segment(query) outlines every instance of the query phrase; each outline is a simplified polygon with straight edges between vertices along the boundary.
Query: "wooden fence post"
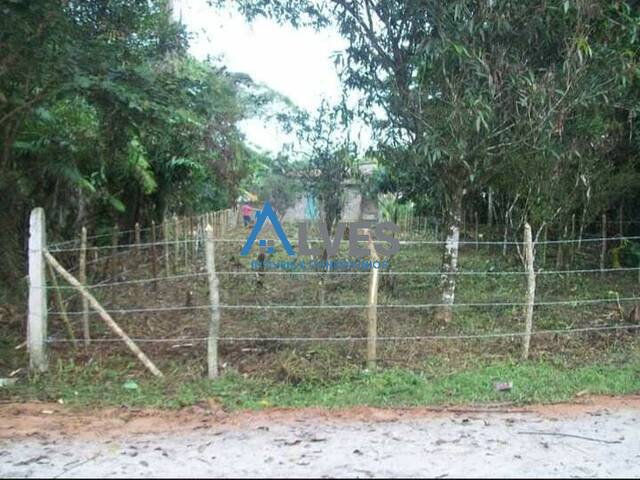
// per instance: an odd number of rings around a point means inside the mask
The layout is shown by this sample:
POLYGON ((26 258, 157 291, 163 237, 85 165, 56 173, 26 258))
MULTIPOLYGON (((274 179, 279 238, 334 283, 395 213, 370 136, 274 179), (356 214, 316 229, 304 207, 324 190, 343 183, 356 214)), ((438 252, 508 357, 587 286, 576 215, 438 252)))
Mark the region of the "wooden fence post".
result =
POLYGON ((39 207, 32 210, 30 216, 29 245, 29 263, 28 267, 29 277, 28 318, 27 339, 30 368, 44 373, 48 367, 47 354, 45 344, 47 332, 47 300, 46 277, 44 254, 46 246, 45 215, 43 209, 39 207))
POLYGON ((178 267, 180 259, 180 225, 178 217, 175 214, 173 217, 173 226, 174 236, 173 234, 175 256, 174 260, 175 272, 178 273, 178 267))
POLYGON ((169 242, 169 231, 168 218, 164 216, 163 221, 163 234, 164 248, 165 270, 165 275, 168 276, 171 274, 169 252, 170 247, 169 242))
POLYGON ((135 235, 136 253, 138 257, 140 257, 141 249, 140 245, 141 243, 141 233, 140 226, 139 222, 135 222, 135 235))
MULTIPOLYGON (((109 277, 113 279, 116 274, 116 267, 117 261, 116 254, 118 253, 119 235, 119 229, 117 223, 115 223, 113 228, 110 255, 109 253, 110 258, 109 267, 109 277)), ((114 291, 112 288, 112 292, 114 291)))
POLYGON ((209 329, 207 349, 208 357, 208 376, 211 380, 217 378, 219 374, 218 369, 218 341, 220 322, 219 295, 219 282, 216 274, 215 263, 214 231, 213 226, 209 224, 206 228, 206 237, 205 246, 206 264, 208 276, 209 290, 209 295, 211 312, 209 324, 209 329))
POLYGON ((547 250, 548 234, 548 228, 545 224, 544 229, 543 245, 542 260, 542 264, 544 268, 546 265, 547 250))
POLYGON ((505 256, 507 255, 507 251, 508 247, 507 245, 508 237, 508 233, 509 231, 508 226, 509 216, 508 218, 509 213, 508 210, 506 214, 505 212, 505 219, 504 217, 505 222, 504 229, 503 244, 502 255, 505 256))
POLYGON ((182 222, 182 238, 184 242, 183 246, 184 258, 184 263, 185 271, 188 271, 189 261, 189 250, 191 247, 190 239, 191 241, 191 230, 190 217, 183 217, 182 222))
POLYGON ((576 213, 572 214, 571 223, 571 232, 570 237, 569 237, 571 241, 570 248, 571 253, 570 258, 570 263, 573 267, 575 260, 576 246, 575 239, 576 221, 575 214, 576 213))
POLYGON ((462 212, 461 216, 462 220, 462 224, 461 235, 461 239, 465 239, 464 238, 466 234, 466 213, 463 209, 462 212))
POLYGON ((157 377, 163 378, 163 375, 149 359, 118 325, 104 309, 91 293, 90 293, 81 285, 79 281, 63 268, 58 262, 48 251, 44 250, 44 255, 47 261, 68 283, 76 288, 82 296, 86 297, 91 305, 105 322, 110 329, 123 340, 126 345, 147 368, 157 377))
POLYGON ((475 243, 476 251, 480 250, 479 249, 479 227, 478 212, 474 210, 475 233, 475 243))
POLYGON ((199 224, 198 217, 196 217, 194 222, 194 217, 192 214, 189 218, 189 236, 190 242, 189 247, 191 250, 191 257, 195 267, 197 256, 197 248, 198 226, 199 224))
POLYGON ((375 369, 377 361, 377 308, 378 296, 379 274, 379 268, 374 268, 373 264, 379 260, 372 238, 370 231, 366 231, 369 237, 369 248, 372 265, 370 273, 369 294, 367 312, 367 319, 368 323, 367 334, 367 365, 369 369, 375 369))
POLYGON ((523 344, 522 359, 527 360, 529 356, 530 343, 533 324, 533 316, 536 282, 534 266, 534 251, 531 228, 528 222, 526 223, 524 232, 525 252, 525 257, 527 276, 526 314, 525 319, 525 334, 523 340, 523 344))
POLYGON ((602 216, 602 243, 600 259, 600 267, 601 275, 604 274, 606 254, 607 242, 607 218, 605 212, 602 216))
MULTIPOLYGON (((157 237, 155 220, 152 220, 151 225, 151 258, 152 276, 154 279, 157 278, 157 255, 156 251, 157 237)), ((153 280, 153 286, 154 290, 157 290, 157 281, 153 280)))
MULTIPOLYGON (((79 263, 79 280, 83 285, 87 285, 86 259, 87 239, 87 232, 86 227, 82 227, 81 234, 81 245, 79 263)), ((86 298, 82 296, 82 320, 84 344, 87 347, 90 343, 90 330, 88 310, 88 302, 86 298)))
POLYGON ((619 215, 619 234, 622 238, 624 235, 624 215, 623 211, 624 207, 624 204, 621 204, 618 211, 619 215))

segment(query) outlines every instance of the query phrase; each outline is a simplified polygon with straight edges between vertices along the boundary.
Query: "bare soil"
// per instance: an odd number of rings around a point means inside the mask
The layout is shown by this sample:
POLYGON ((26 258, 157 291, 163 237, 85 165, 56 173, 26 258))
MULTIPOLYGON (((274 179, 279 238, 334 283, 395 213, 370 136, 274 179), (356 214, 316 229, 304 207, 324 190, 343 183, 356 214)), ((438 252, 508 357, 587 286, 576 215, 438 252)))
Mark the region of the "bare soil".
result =
POLYGON ((385 409, 363 407, 337 410, 314 409, 269 409, 258 411, 224 412, 216 403, 175 411, 117 409, 75 410, 55 403, 8 404, 0 406, 0 477, 39 477, 45 476, 102 477, 148 476, 155 477, 221 476, 225 477, 344 476, 372 477, 385 476, 527 476, 610 476, 637 477, 640 473, 640 395, 621 398, 599 397, 583 398, 580 403, 517 408, 501 405, 442 408, 385 409))

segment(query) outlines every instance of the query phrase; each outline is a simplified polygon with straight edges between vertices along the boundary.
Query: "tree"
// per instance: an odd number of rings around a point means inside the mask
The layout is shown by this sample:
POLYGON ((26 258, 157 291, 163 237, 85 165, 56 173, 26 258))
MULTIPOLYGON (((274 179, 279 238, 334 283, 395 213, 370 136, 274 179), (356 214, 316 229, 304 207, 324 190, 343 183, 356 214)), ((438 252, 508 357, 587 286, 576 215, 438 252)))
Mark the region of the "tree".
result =
MULTIPOLYGON (((413 0, 338 0, 292 5, 287 1, 247 0, 240 7, 248 16, 269 15, 282 20, 321 26, 332 22, 350 43, 341 61, 344 86, 364 94, 360 112, 375 127, 382 159, 403 195, 419 204, 443 205, 450 231, 443 259, 443 304, 450 306, 454 300, 457 241, 465 199, 495 198, 508 221, 515 216, 521 225, 526 217, 540 228, 554 220, 562 222, 579 210, 585 222, 587 205, 612 203, 626 190, 612 191, 612 185, 637 186, 637 149, 630 149, 621 132, 634 139, 633 120, 637 106, 637 56, 638 2, 607 2, 539 0, 529 2, 413 0), (633 153, 625 157, 609 155, 613 152, 633 153)), ((446 320, 452 316, 449 306, 442 311, 446 320)))
POLYGON ((318 201, 322 210, 322 219, 326 227, 328 235, 332 236, 341 216, 345 198, 345 181, 351 177, 354 170, 355 146, 350 140, 346 129, 339 117, 341 109, 331 108, 324 102, 319 108, 311 124, 305 127, 301 133, 301 137, 309 149, 302 169, 304 186, 318 201))
POLYGON ((234 204, 240 184, 257 167, 237 124, 249 115, 263 115, 275 96, 268 89, 255 85, 248 76, 229 72, 220 65, 195 60, 187 52, 188 44, 183 26, 171 20, 167 1, 142 2, 89 0, 85 1, 39 0, 4 2, 0 8, 0 198, 4 208, 0 215, 0 239, 5 247, 0 254, 0 276, 10 284, 24 271, 23 247, 29 210, 36 205, 47 208, 50 239, 72 237, 83 224, 94 230, 111 229, 115 222, 130 230, 135 223, 158 219, 167 213, 187 214, 234 204))

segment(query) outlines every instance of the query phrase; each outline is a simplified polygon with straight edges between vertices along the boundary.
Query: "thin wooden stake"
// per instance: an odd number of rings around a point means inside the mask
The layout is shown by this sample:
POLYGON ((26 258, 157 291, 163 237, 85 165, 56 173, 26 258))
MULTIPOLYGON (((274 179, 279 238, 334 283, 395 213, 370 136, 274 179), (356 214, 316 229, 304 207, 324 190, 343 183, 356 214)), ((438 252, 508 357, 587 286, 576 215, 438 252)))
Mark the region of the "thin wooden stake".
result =
POLYGON ((198 232, 198 228, 199 222, 196 216, 195 220, 192 214, 189 218, 189 238, 191 241, 189 245, 192 250, 191 252, 191 256, 194 266, 196 263, 197 256, 198 232))
POLYGON ((478 212, 474 210, 475 233, 475 243, 476 251, 480 250, 479 249, 479 227, 478 212))
POLYGON ((527 360, 529 356, 530 343, 533 325, 533 316, 536 282, 534 266, 534 252, 531 229, 530 225, 526 222, 524 235, 525 249, 525 256, 527 276, 526 314, 525 319, 525 334, 523 338, 523 346, 522 359, 527 360))
POLYGON ((205 250, 207 271, 208 275, 210 304, 211 313, 209 325, 208 348, 208 375, 210 379, 214 379, 219 376, 218 367, 218 340, 220 324, 219 293, 219 282, 216 273, 215 263, 214 230, 211 225, 207 225, 206 230, 206 239, 205 250))
POLYGON ((374 268, 373 263, 380 260, 375 249, 370 231, 367 232, 369 238, 368 242, 372 266, 370 274, 369 293, 367 312, 368 330, 367 339, 367 364, 369 369, 375 368, 377 361, 377 307, 378 297, 379 275, 379 268, 374 268))
POLYGON ((504 229, 503 244, 502 255, 505 256, 507 255, 507 251, 508 229, 508 211, 505 215, 505 222, 504 229))
POLYGON ((607 237, 607 218, 605 212, 602 216, 602 243, 600 259, 600 266, 601 274, 604 274, 606 254, 607 244, 606 235, 607 237))
POLYGON ((189 270, 188 269, 189 263, 189 251, 191 247, 191 243, 190 242, 191 238, 190 222, 187 221, 192 217, 183 217, 182 222, 182 239, 184 242, 183 246, 184 258, 184 263, 185 271, 189 270))
POLYGON ((542 263, 543 267, 546 266, 547 250, 548 232, 548 228, 545 224, 544 229, 544 239, 542 257, 542 263))
POLYGON ((163 223, 163 233, 164 249, 165 271, 165 275, 168 276, 171 274, 170 263, 170 258, 169 247, 170 249, 169 240, 169 230, 168 219, 164 216, 163 223))
POLYGON ((30 368, 43 372, 47 371, 48 365, 45 340, 47 335, 47 294, 45 264, 43 253, 46 247, 45 214, 43 209, 39 207, 31 210, 29 228, 29 262, 28 266, 29 278, 27 340, 30 368))
POLYGON ((109 264, 109 277, 113 279, 116 274, 116 268, 117 256, 116 258, 119 235, 119 229, 117 224, 114 224, 112 235, 112 239, 111 244, 112 247, 111 252, 111 256, 109 264))
POLYGON ((92 307, 99 315, 113 332, 122 339, 127 346, 136 356, 151 372, 154 376, 162 378, 163 374, 158 369, 140 349, 132 339, 125 333, 87 289, 72 275, 61 266, 58 262, 48 251, 44 250, 44 255, 47 261, 68 283, 76 288, 82 296, 86 298, 92 307))
MULTIPOLYGON (((79 280, 81 284, 86 285, 87 283, 86 259, 87 239, 87 231, 86 227, 82 227, 81 234, 81 245, 79 261, 79 280)), ((89 320, 88 301, 82 296, 82 321, 84 345, 87 346, 90 344, 90 329, 89 320)))
POLYGON ((621 203, 618 213, 619 213, 619 234, 622 238, 624 235, 624 217, 623 208, 624 204, 621 203))
MULTIPOLYGON (((576 213, 572 214, 571 225, 571 231, 570 238, 572 241, 575 237, 576 221, 575 214, 576 213)), ((571 252, 570 261, 571 265, 573 265, 575 260, 576 244, 572 243, 570 249, 571 247, 571 252)))
MULTIPOLYGON (((155 220, 152 220, 151 227, 151 258, 152 276, 154 279, 157 278, 157 253, 156 249, 157 237, 155 220)), ((154 290, 157 290, 157 281, 152 281, 154 290)))
POLYGON ((135 238, 136 250, 136 254, 139 258, 141 251, 141 246, 140 248, 141 240, 141 234, 140 225, 137 221, 135 224, 135 238))
POLYGON ((178 268, 180 257, 180 225, 178 217, 175 214, 173 217, 173 229, 174 233, 173 237, 175 254, 174 263, 176 273, 178 272, 178 268))

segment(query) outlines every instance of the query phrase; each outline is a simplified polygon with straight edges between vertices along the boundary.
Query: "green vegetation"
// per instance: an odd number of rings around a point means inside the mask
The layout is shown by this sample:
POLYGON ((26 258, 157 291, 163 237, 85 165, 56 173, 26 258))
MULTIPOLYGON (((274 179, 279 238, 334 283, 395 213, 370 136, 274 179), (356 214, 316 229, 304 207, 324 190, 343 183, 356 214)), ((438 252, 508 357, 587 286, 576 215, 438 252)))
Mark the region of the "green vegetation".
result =
POLYGON ((226 409, 251 409, 271 407, 305 407, 318 406, 332 408, 364 405, 371 406, 392 407, 510 402, 515 404, 544 403, 575 400, 576 395, 594 394, 615 395, 637 393, 640 389, 640 351, 631 355, 627 352, 616 352, 606 360, 579 366, 569 366, 560 361, 546 360, 522 364, 512 361, 478 363, 460 371, 452 371, 445 365, 435 361, 427 362, 422 372, 398 369, 370 372, 351 369, 340 372, 334 381, 306 381, 295 384, 248 378, 230 372, 215 382, 201 379, 185 380, 179 376, 171 376, 161 382, 129 373, 126 365, 110 365, 94 364, 88 367, 71 362, 58 364, 50 374, 7 389, 2 396, 7 399, 61 401, 66 405, 87 407, 114 406, 180 408, 215 399, 226 409), (494 386, 499 382, 514 382, 512 391, 498 392, 494 386))
MULTIPOLYGON (((402 235, 409 240, 449 240, 449 245, 414 245, 389 259, 392 272, 428 271, 431 275, 381 276, 379 303, 397 306, 448 302, 445 316, 431 309, 380 308, 377 333, 382 337, 480 335, 522 331, 522 250, 514 246, 458 244, 457 238, 474 239, 476 221, 484 240, 521 240, 524 223, 531 224, 537 241, 640 233, 640 12, 638 1, 531 0, 522 2, 459 0, 266 0, 210 1, 212 7, 236 8, 250 20, 263 16, 295 26, 336 27, 348 47, 334 56, 347 99, 339 106, 323 104, 317 112, 303 112, 281 95, 214 60, 199 61, 190 55, 186 27, 171 18, 171 1, 13 0, 0 4, 0 377, 25 366, 23 312, 28 214, 35 205, 46 208, 50 242, 76 240, 82 225, 106 244, 116 227, 124 244, 136 222, 144 227, 169 215, 187 216, 233 206, 246 197, 272 201, 281 214, 303 194, 313 197, 329 233, 340 218, 348 182, 359 184, 366 199, 378 199, 383 216, 394 221, 414 214, 430 222, 402 235), (240 130, 240 122, 254 117, 277 121, 298 140, 273 157, 251 149, 240 130), (373 143, 365 154, 354 145, 350 124, 355 118, 371 127, 373 143), (515 305, 468 307, 466 303, 515 303, 515 305), (488 272, 478 276, 457 275, 459 270, 488 272), (364 162, 374 167, 369 176, 360 171, 364 162), (601 216, 610 220, 602 231, 601 216)), ((530 363, 515 363, 520 347, 517 337, 379 342, 379 371, 366 372, 362 342, 268 342, 256 337, 364 337, 367 330, 361 306, 367 299, 367 276, 266 276, 258 281, 234 243, 221 243, 216 250, 219 271, 248 274, 221 277, 222 304, 357 305, 358 309, 271 310, 231 308, 222 313, 221 335, 253 339, 220 343, 226 377, 215 383, 203 381, 204 344, 208 314, 205 308, 118 314, 116 320, 133 338, 179 340, 141 345, 169 378, 164 382, 149 380, 118 343, 97 343, 74 352, 56 315, 49 316, 52 372, 36 378, 21 372, 17 385, 0 389, 2 398, 62 400, 67 403, 181 406, 216 397, 230 408, 275 405, 429 404, 502 401, 525 402, 569 399, 579 392, 622 393, 639 391, 638 331, 639 305, 615 299, 640 296, 638 271, 545 275, 545 270, 599 267, 599 244, 537 245, 537 301, 604 299, 594 304, 537 305, 533 331, 614 326, 620 330, 569 335, 544 334, 533 337, 530 363), (511 392, 494 392, 495 381, 514 381, 511 392)), ((110 310, 208 305, 206 278, 159 281, 156 290, 143 283, 95 288, 96 297, 110 310)), ((137 255, 123 255, 107 265, 105 255, 90 264, 89 282, 150 278, 148 249, 137 255)), ((605 266, 639 266, 640 242, 610 239, 603 254, 605 266)), ((203 273, 202 258, 172 265, 173 273, 203 273)), ((110 333, 100 322, 91 322, 94 339, 109 340, 110 333)), ((70 311, 79 308, 72 290, 62 294, 70 311)), ((60 261, 73 270, 77 256, 60 252, 60 261)), ((238 229, 228 235, 242 239, 247 231, 238 229)), ((271 259, 285 258, 280 250, 271 259)))

